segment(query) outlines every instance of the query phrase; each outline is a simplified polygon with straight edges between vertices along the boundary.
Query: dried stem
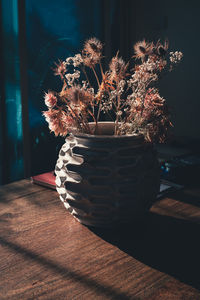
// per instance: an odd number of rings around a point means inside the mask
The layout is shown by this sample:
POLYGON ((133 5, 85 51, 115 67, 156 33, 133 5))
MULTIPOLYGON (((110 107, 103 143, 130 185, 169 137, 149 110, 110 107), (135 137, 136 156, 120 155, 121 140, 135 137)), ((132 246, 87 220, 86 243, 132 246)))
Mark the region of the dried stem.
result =
POLYGON ((89 110, 88 111, 89 113, 92 117, 95 123, 97 124, 97 121, 93 113, 89 110))
POLYGON ((99 79, 95 70, 93 66, 91 67, 92 69, 98 84, 99 89, 100 88, 100 84, 99 79))
POLYGON ((100 69, 102 77, 103 79, 104 75, 104 74, 101 62, 99 62, 100 69))
POLYGON ((84 66, 81 68, 85 76, 87 81, 88 81, 90 87, 92 88, 92 86, 90 82, 86 71, 84 66))

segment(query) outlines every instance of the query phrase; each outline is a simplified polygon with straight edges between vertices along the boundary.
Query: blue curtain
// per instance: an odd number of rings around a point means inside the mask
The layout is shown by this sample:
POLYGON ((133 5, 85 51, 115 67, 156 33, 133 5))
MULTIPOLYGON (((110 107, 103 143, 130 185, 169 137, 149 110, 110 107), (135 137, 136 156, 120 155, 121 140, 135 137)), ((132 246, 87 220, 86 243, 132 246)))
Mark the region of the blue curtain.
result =
POLYGON ((0 61, 3 66, 0 85, 1 92, 0 129, 0 184, 9 182, 33 175, 53 170, 56 162, 58 152, 63 142, 63 138, 55 138, 49 131, 47 124, 42 116, 42 111, 46 109, 43 99, 44 93, 50 89, 56 90, 60 89, 60 80, 53 75, 53 68, 58 59, 63 59, 78 52, 81 48, 85 39, 95 36, 105 43, 105 54, 109 58, 119 50, 126 59, 129 46, 126 41, 131 42, 130 21, 134 18, 131 9, 134 3, 130 0, 63 0, 55 1, 43 0, 39 1, 33 0, 1 0, 1 19, 0 23, 1 29, 0 42, 2 46, 0 50, 0 61))
POLYGON ((1 149, 1 176, 0 174, 1 183, 3 183, 22 178, 24 174, 23 145, 22 114, 21 92, 20 85, 20 75, 19 52, 19 37, 18 14, 17 0, 1 0, 1 7, 1 49, 1 98, 0 96, 1 104, 1 133, 0 137, 1 149))

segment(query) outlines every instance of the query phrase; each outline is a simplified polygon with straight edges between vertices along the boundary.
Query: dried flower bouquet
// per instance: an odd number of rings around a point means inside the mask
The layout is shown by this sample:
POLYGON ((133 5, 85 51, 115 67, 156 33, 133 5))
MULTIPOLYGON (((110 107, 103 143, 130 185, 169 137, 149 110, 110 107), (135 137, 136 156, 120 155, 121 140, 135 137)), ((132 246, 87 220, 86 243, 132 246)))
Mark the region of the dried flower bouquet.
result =
POLYGON ((142 133, 147 141, 152 142, 165 142, 169 129, 172 125, 168 108, 165 99, 160 96, 158 88, 154 86, 162 74, 167 71, 171 71, 180 61, 183 55, 181 52, 168 52, 168 43, 166 40, 163 45, 159 40, 156 44, 145 41, 137 42, 134 46, 134 55, 132 58, 140 61, 131 67, 132 59, 127 63, 120 57, 118 53, 112 58, 107 71, 104 71, 102 65, 103 53, 103 45, 97 38, 91 38, 85 42, 83 49, 80 53, 56 64, 55 75, 59 75, 63 82, 63 86, 61 92, 49 91, 45 95, 45 103, 48 107, 48 111, 43 112, 50 129, 56 135, 66 136, 69 132, 82 132, 90 134, 100 134, 98 123, 102 115, 105 114, 115 123, 115 135, 122 135, 142 133), (94 129, 89 125, 92 120, 95 124, 94 129))

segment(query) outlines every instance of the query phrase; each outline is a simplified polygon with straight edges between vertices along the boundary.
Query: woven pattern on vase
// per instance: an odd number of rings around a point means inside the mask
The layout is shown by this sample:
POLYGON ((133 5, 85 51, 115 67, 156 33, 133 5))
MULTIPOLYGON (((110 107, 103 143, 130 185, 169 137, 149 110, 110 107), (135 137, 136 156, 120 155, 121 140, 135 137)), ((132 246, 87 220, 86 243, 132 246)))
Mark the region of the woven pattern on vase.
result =
POLYGON ((66 138, 65 144, 61 148, 55 170, 57 190, 64 205, 75 218, 80 222, 87 225, 96 226, 111 226, 117 223, 126 223, 139 218, 147 211, 154 201, 159 189, 159 180, 160 172, 156 153, 151 146, 144 143, 142 136, 133 136, 122 138, 118 137, 90 138, 82 136, 75 136, 71 135, 66 138))

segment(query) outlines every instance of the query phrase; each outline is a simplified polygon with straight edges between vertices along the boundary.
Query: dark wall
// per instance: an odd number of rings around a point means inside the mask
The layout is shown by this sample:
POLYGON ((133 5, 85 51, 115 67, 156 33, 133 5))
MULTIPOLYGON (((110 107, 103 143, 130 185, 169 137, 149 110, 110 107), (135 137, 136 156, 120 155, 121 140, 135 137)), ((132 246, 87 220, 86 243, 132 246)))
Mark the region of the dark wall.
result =
POLYGON ((200 83, 199 68, 199 57, 200 37, 200 20, 199 16, 200 8, 200 2, 196 0, 186 1, 188 0, 164 1, 155 0, 147 1, 141 0, 136 3, 136 22, 135 26, 136 40, 144 38, 156 40, 160 38, 163 40, 167 38, 169 39, 170 49, 182 51, 184 55, 182 62, 179 67, 163 79, 160 85, 161 89, 161 94, 165 97, 169 104, 173 114, 174 132, 175 136, 183 136, 196 138, 200 138, 200 129, 199 120, 200 102, 199 87, 200 83))

